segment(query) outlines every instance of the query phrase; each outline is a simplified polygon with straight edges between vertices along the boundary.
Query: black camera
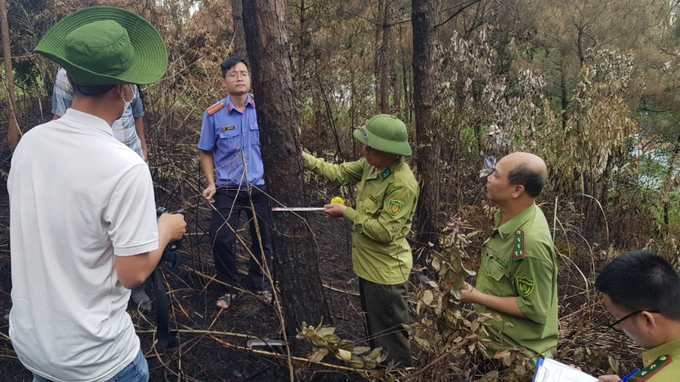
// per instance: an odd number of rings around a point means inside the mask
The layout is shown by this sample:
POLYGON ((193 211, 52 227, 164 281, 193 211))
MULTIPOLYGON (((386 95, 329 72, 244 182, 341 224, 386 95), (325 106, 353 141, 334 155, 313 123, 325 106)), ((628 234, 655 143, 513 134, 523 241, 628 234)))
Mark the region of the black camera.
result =
MULTIPOLYGON (((162 255, 158 265, 171 270, 177 269, 181 265, 182 253, 178 251, 180 250, 183 238, 178 239, 180 240, 173 241, 169 243, 165 248, 162 255)), ((185 215, 187 211, 181 210, 170 212, 164 207, 158 207, 156 211, 157 219, 159 219, 161 215, 165 213, 176 214, 180 214, 185 215)))
MULTIPOLYGON (((154 296, 156 303, 156 330, 159 348, 171 348, 177 345, 176 335, 178 331, 170 329, 169 314, 169 303, 163 278, 161 267, 170 270, 174 270, 178 268, 181 263, 182 253, 178 251, 181 246, 183 238, 171 242, 165 247, 158 265, 152 273, 150 277, 154 291, 154 296)), ((156 211, 157 219, 164 213, 168 212, 166 208, 162 207, 158 207, 156 211)), ((178 213, 185 216, 185 211, 179 210, 169 213, 174 214, 178 213)))

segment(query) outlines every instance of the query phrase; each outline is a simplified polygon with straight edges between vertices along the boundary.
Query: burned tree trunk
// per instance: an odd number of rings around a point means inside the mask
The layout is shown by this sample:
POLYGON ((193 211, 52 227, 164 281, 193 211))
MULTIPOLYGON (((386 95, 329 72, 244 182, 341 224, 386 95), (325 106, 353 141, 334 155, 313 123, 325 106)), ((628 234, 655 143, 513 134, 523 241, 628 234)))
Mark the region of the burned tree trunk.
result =
POLYGON ((233 29, 234 34, 233 39, 233 55, 243 57, 247 56, 244 28, 243 23, 242 11, 243 9, 242 0, 231 0, 233 29))
POLYGON ((418 235, 418 241, 438 245, 438 234, 435 222, 439 201, 439 166, 433 165, 440 162, 438 145, 435 135, 434 119, 432 114, 435 100, 435 77, 434 59, 436 38, 434 29, 436 12, 436 0, 412 0, 413 58, 413 103, 415 112, 417 149, 416 158, 421 190, 418 207, 416 211, 416 224, 418 235))
POLYGON ((404 116, 402 112, 403 103, 402 102, 401 84, 399 83, 398 70, 398 64, 404 60, 400 59, 397 59, 397 49, 398 47, 403 59, 404 53, 402 46, 403 34, 403 27, 399 26, 399 35, 398 42, 393 46, 394 56, 390 63, 390 80, 393 94, 392 101, 392 113, 403 121, 404 121, 404 116))
POLYGON ((8 94, 9 116, 8 139, 9 148, 12 150, 17 146, 19 138, 19 130, 15 112, 15 97, 13 77, 13 72, 11 58, 9 31, 7 20, 7 10, 5 0, 0 0, 0 11, 3 49, 6 79, 8 94))
POLYGON ((378 20, 376 23, 376 46, 374 62, 375 68, 376 101, 378 113, 389 113, 389 69, 391 62, 391 31, 389 7, 389 3, 385 0, 378 0, 378 20))
MULTIPOLYGON (((243 0, 243 18, 247 48, 253 75, 253 87, 260 130, 260 141, 265 169, 265 175, 272 200, 285 205, 306 205, 306 193, 303 175, 300 138, 298 131, 298 115, 294 100, 290 51, 285 18, 285 2, 281 0, 243 0)), ((276 215, 273 219, 274 257, 276 272, 282 297, 282 305, 287 333, 294 333, 302 321, 309 323, 331 322, 327 303, 322 289, 317 256, 311 234, 303 221, 291 215, 276 215)))

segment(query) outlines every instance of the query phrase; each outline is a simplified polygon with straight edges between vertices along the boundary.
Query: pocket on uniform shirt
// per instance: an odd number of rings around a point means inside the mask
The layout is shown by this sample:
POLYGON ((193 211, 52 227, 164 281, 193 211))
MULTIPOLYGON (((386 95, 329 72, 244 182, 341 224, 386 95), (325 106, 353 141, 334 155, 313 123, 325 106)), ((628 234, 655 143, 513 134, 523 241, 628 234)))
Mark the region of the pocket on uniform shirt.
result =
POLYGON ((238 148, 240 140, 239 137, 239 132, 235 128, 231 130, 227 130, 218 132, 217 137, 218 142, 218 146, 225 147, 227 148, 227 151, 234 151, 238 148))
POLYGON ((369 200, 367 200, 362 207, 364 213, 368 215, 373 216, 379 215, 379 212, 380 206, 376 205, 372 202, 369 200))
POLYGON ((489 259, 489 263, 487 269, 487 275, 491 278, 496 281, 500 281, 505 275, 505 269, 501 267, 501 265, 497 263, 496 259, 489 259))
POLYGON ((505 269, 498 263, 496 259, 490 259, 485 271, 487 277, 491 279, 491 281, 488 286, 490 292, 494 295, 502 297, 514 295, 512 286, 506 269, 505 269))

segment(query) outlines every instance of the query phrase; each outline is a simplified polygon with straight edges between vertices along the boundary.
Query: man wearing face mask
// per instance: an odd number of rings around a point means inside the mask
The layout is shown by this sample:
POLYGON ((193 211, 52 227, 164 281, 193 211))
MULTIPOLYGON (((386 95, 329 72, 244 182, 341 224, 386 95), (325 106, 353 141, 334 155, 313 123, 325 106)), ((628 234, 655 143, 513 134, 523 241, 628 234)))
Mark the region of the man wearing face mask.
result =
POLYGON ((142 158, 115 138, 111 126, 121 115, 134 96, 136 84, 151 84, 162 77, 167 67, 167 51, 161 37, 154 27, 138 15, 122 9, 107 7, 90 7, 72 13, 51 28, 34 50, 67 69, 74 89, 73 104, 61 118, 35 127, 23 136, 14 153, 8 181, 10 203, 12 286, 9 334, 19 359, 34 375, 34 381, 148 381, 148 367, 132 322, 125 310, 132 288, 141 284, 155 268, 167 243, 182 237, 186 226, 182 215, 163 214, 156 222, 154 191, 148 166, 142 158))

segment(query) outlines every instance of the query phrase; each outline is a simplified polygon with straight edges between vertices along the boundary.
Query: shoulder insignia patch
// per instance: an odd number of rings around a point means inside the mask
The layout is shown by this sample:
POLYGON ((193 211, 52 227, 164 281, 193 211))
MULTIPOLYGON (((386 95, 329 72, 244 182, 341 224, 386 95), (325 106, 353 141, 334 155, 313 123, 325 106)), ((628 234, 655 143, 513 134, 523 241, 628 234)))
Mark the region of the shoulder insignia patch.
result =
POLYGON ((206 112, 209 114, 207 115, 212 115, 216 112, 224 108, 225 104, 224 102, 220 102, 214 105, 213 105, 207 109, 206 108, 206 112))
POLYGON ((386 167, 379 175, 382 180, 384 180, 392 174, 392 171, 390 167, 386 167))
POLYGON ((535 288, 535 284, 534 280, 528 279, 530 278, 520 276, 516 276, 516 288, 520 295, 524 297, 528 297, 532 293, 535 288))
POLYGON ((513 261, 519 261, 525 259, 524 236, 524 231, 521 229, 517 229, 514 236, 513 257, 513 261))
POLYGON ((647 380, 655 374, 661 369, 666 366, 671 362, 672 358, 670 354, 666 354, 659 357, 647 366, 636 373, 627 379, 627 381, 634 382, 641 382, 647 380))
POLYGON ((404 203, 398 200, 390 200, 388 206, 390 215, 394 217, 398 215, 403 209, 404 205, 404 203))

